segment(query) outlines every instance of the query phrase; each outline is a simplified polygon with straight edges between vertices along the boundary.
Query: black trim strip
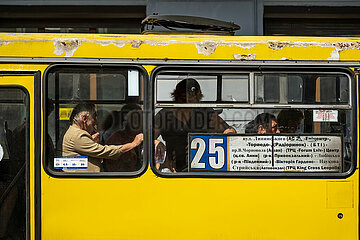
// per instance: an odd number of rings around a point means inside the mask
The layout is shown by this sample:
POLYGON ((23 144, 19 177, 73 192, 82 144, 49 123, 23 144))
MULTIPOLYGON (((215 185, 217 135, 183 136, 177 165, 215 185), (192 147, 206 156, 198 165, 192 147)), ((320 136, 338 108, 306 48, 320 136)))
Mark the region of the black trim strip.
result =
POLYGON ((15 104, 22 104, 25 102, 22 100, 17 100, 5 99, 1 100, 3 99, 0 99, 0 103, 3 103, 8 104, 8 103, 12 104, 10 103, 15 104))
POLYGON ((34 158, 35 170, 35 240, 41 240, 41 72, 39 71, 34 74, 34 140, 35 150, 34 148, 35 154, 34 158))

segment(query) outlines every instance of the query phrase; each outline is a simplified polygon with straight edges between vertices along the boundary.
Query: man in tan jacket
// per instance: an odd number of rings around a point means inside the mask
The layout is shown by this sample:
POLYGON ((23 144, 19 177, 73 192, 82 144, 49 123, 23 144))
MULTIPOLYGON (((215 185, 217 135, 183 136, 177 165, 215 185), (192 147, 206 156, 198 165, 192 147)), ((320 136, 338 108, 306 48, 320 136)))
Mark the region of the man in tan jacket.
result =
POLYGON ((70 118, 70 126, 64 136, 63 141, 62 149, 64 157, 77 156, 88 156, 88 165, 87 169, 64 169, 65 172, 99 172, 103 171, 102 164, 102 158, 117 160, 122 153, 129 151, 141 144, 143 140, 143 133, 137 134, 132 142, 122 145, 103 145, 99 144, 99 134, 96 130, 97 120, 95 105, 91 103, 80 103, 74 108, 70 118))

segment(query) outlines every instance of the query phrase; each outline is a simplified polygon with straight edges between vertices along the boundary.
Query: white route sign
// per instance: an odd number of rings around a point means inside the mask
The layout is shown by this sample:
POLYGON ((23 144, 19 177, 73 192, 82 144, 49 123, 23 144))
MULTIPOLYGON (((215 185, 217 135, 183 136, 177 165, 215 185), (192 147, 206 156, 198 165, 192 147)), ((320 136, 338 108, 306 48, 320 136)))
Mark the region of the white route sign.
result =
POLYGON ((228 136, 228 171, 278 171, 301 172, 342 172, 342 141, 341 136, 320 136, 316 135, 308 136, 288 136, 282 135, 263 136, 260 135, 256 136, 228 136))

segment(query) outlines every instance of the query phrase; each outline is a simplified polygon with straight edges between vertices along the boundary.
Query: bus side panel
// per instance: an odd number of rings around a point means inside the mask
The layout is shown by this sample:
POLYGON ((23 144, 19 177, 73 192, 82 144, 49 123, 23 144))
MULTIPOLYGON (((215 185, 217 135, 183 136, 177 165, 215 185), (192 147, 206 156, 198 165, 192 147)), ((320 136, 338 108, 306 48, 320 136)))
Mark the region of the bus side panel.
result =
POLYGON ((157 177, 149 171, 138 179, 54 179, 43 175, 43 239, 214 239, 327 239, 358 239, 358 172, 348 179, 344 180, 303 179, 166 179, 157 177))

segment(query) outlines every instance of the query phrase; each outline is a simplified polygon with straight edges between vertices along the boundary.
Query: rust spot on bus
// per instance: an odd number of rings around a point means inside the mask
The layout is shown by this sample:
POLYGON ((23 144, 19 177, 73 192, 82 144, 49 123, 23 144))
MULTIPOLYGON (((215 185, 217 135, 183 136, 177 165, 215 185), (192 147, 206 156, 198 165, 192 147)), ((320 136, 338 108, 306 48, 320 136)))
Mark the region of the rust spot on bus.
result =
POLYGON ((339 51, 341 51, 349 49, 360 49, 360 42, 337 42, 333 43, 325 42, 313 42, 315 41, 309 42, 297 41, 293 42, 285 41, 268 41, 267 43, 268 47, 274 50, 279 50, 285 47, 331 47, 335 48, 339 51))
POLYGON ((269 41, 268 44, 269 48, 273 49, 274 50, 279 50, 285 47, 291 46, 290 45, 290 43, 288 42, 273 41, 269 41))
POLYGON ((144 41, 138 40, 134 40, 130 42, 132 43, 131 44, 133 48, 139 48, 140 46, 143 42, 144 41))
POLYGON ((338 42, 334 44, 334 48, 335 47, 341 51, 343 50, 350 49, 360 49, 360 42, 338 42))
POLYGON ((249 54, 233 54, 233 56, 235 60, 255 60, 256 58, 256 54, 251 53, 249 54))

